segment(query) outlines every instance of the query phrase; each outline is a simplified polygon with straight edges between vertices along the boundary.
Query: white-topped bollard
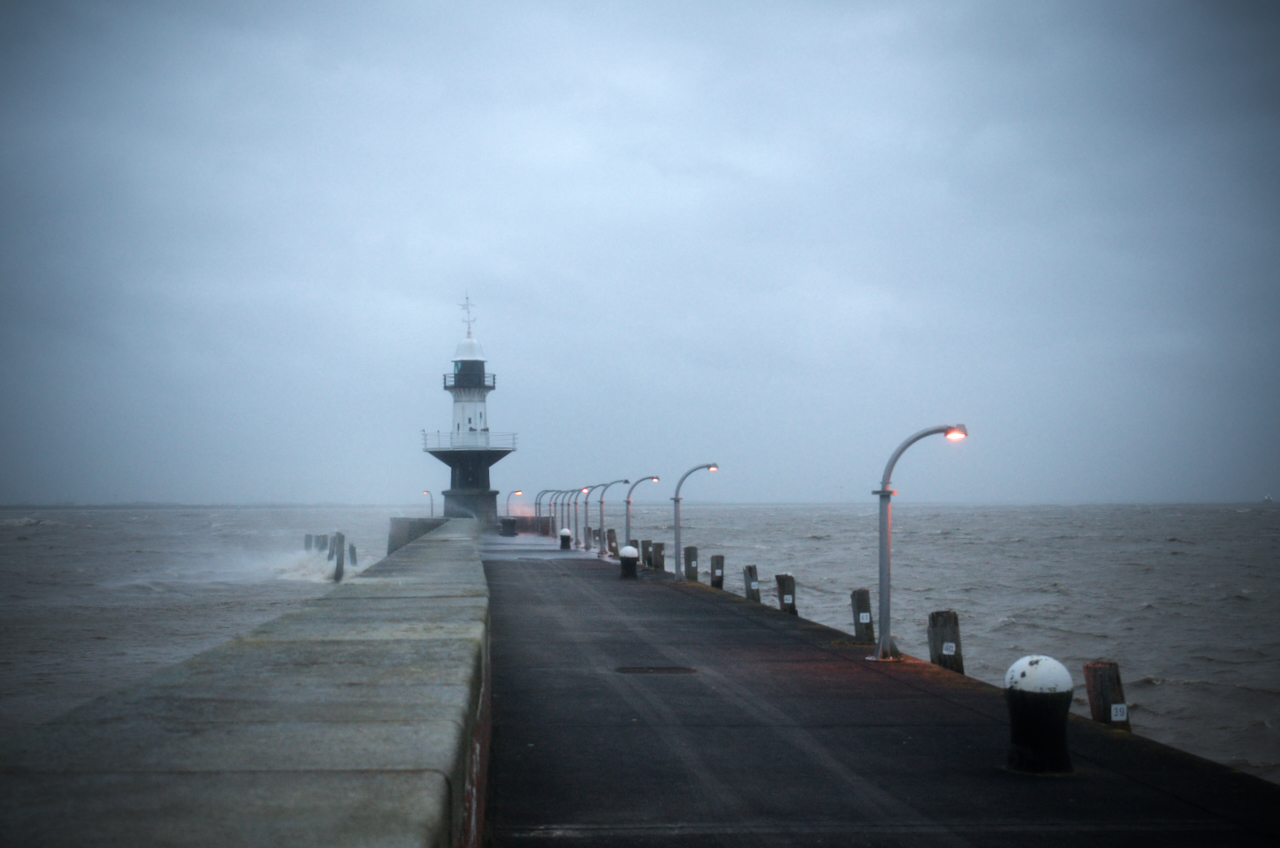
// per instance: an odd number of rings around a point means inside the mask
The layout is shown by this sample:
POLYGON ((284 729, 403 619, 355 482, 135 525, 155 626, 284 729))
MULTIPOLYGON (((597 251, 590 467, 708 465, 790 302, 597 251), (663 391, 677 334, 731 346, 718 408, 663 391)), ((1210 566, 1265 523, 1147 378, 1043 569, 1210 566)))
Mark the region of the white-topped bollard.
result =
POLYGON ((1036 773, 1060 773, 1073 771, 1066 742, 1067 721, 1073 694, 1073 683, 1069 671, 1058 660, 1042 655, 1028 655, 1010 665, 1005 677, 1005 694, 1010 716, 1011 742, 1007 766, 1012 770, 1036 773))
POLYGON ((639 551, 634 547, 628 545, 622 548, 619 552, 619 556, 621 564, 620 579, 637 579, 637 565, 639 558, 639 551))
POLYGON ((559 534, 561 550, 572 550, 572 531, 567 528, 561 529, 559 534))

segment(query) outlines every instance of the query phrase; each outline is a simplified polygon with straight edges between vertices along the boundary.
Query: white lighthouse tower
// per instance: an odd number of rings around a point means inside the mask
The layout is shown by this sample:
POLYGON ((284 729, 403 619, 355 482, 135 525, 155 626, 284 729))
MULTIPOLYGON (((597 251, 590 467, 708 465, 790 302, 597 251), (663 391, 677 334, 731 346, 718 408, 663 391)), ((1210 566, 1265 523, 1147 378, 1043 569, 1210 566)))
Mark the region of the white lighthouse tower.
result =
POLYGON ((476 517, 486 526, 497 523, 496 491, 490 488, 489 467, 516 449, 515 433, 493 433, 490 428, 486 403, 487 394, 496 388, 496 376, 486 372, 484 352, 478 340, 472 337, 469 297, 463 306, 467 313, 467 336, 457 346, 453 360, 453 371, 443 375, 443 387, 453 398, 452 424, 448 433, 424 434, 424 450, 451 467, 451 487, 443 493, 445 497, 444 513, 446 517, 476 517))

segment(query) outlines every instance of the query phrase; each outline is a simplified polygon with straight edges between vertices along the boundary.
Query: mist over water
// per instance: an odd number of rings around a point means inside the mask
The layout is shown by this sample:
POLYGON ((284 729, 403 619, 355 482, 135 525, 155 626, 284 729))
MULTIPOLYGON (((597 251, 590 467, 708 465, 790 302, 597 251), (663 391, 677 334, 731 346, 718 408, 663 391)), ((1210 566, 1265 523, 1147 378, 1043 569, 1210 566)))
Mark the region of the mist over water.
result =
MULTIPOLYGON (((966 672, 996 685, 1011 662, 1028 653, 1046 653, 1066 663, 1077 684, 1076 712, 1087 714, 1081 665, 1099 657, 1119 661, 1135 732, 1280 782, 1280 637, 1272 625, 1280 616, 1280 510, 1259 505, 1008 507, 921 506, 894 504, 893 633, 904 653, 927 658, 926 621, 929 611, 954 608, 959 614, 966 672)), ((391 516, 424 514, 420 507, 289 509, 256 508, 0 511, 0 734, 35 725, 90 699, 221 643, 328 591, 333 568, 323 555, 303 551, 304 534, 343 531, 359 552, 358 572, 381 558, 391 516)), ((869 587, 876 610, 878 529, 875 505, 721 506, 684 501, 681 541, 698 547, 700 565, 717 553, 726 556, 726 589, 742 594, 741 568, 757 564, 765 603, 776 603, 772 577, 783 570, 795 574, 800 615, 840 629, 851 630, 850 590, 869 587)), ((674 543, 669 506, 636 505, 631 537, 674 543)), ((606 504, 607 525, 622 533, 624 514, 621 504, 606 504)))

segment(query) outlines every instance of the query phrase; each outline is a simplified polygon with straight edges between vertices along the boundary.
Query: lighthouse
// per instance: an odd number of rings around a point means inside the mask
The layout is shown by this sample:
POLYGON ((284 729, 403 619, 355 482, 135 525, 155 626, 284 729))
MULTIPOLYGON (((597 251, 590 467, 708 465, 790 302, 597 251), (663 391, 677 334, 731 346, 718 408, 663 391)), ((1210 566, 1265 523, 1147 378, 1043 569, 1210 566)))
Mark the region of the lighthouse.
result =
POLYGON ((486 372, 484 352, 478 340, 472 336, 469 298, 463 308, 467 310, 467 336, 456 347, 452 372, 443 375, 443 388, 451 394, 454 408, 449 432, 423 433, 424 450, 451 468, 451 486, 445 492, 444 515, 448 517, 475 517, 485 526, 497 524, 497 491, 490 488, 490 467, 516 449, 516 434, 491 432, 486 405, 487 394, 496 388, 495 374, 486 372))

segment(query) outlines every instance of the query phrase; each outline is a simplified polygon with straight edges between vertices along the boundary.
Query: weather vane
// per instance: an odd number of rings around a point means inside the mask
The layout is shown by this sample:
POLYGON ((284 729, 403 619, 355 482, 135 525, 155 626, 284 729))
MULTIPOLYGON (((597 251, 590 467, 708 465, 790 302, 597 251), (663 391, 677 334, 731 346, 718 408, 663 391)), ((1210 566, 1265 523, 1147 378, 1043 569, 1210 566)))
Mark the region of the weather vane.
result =
POLYGON ((465 309, 467 317, 462 320, 467 326, 467 338, 472 338, 471 326, 477 320, 471 316, 471 306, 468 293, 465 298, 464 303, 460 305, 460 308, 465 309))

